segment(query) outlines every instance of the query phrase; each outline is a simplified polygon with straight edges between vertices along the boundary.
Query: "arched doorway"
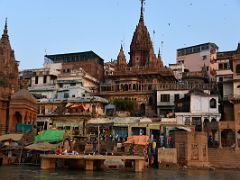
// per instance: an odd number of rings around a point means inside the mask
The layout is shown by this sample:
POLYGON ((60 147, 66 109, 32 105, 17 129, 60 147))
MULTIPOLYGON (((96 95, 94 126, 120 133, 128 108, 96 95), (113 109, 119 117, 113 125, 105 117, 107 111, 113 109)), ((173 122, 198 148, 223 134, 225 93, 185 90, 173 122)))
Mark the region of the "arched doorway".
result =
POLYGON ((20 112, 16 112, 15 115, 16 124, 21 124, 22 122, 22 116, 20 112))
POLYGON ((140 111, 141 115, 145 115, 145 104, 141 104, 140 107, 140 111))
POLYGON ((225 129, 221 132, 222 146, 225 147, 229 147, 233 145, 234 143, 235 145, 235 132, 231 129, 225 129))

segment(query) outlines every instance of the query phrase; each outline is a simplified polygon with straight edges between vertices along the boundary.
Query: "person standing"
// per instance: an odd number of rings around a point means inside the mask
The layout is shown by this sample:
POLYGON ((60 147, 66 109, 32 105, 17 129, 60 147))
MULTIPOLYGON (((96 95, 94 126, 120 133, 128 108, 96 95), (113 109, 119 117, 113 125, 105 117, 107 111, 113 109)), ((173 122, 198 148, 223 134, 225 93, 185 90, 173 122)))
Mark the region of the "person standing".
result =
POLYGON ((96 137, 95 137, 92 143, 93 145, 93 155, 97 154, 96 153, 97 147, 97 141, 96 137))

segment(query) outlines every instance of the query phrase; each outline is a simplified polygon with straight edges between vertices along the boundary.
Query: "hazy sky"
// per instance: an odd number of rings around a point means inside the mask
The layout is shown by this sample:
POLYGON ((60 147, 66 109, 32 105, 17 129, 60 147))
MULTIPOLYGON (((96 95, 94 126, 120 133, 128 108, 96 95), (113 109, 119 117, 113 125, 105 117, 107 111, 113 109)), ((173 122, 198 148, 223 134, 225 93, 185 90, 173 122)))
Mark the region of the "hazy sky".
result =
MULTIPOLYGON (((9 33, 12 47, 15 51, 16 59, 20 61, 20 69, 33 68, 38 68, 42 66, 45 54, 52 54, 78 52, 92 50, 103 58, 106 62, 117 57, 120 47, 122 41, 126 56, 129 51, 133 33, 138 22, 140 14, 140 0, 0 0, 0 28, 1 34, 4 26, 5 17, 8 18, 9 33)), ((214 42, 219 46, 220 51, 235 50, 240 39, 240 0, 146 0, 145 9, 145 22, 153 41, 156 55, 160 46, 163 59, 165 65, 176 62, 176 49, 203 43, 208 42, 214 42)))

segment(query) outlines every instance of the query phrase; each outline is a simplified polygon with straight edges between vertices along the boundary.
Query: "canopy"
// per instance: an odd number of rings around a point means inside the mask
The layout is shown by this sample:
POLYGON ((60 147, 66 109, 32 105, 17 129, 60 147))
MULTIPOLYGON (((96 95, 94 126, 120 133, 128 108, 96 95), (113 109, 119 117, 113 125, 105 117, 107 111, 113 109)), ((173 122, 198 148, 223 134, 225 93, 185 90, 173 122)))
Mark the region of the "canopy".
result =
POLYGON ((63 141, 65 132, 65 130, 61 130, 51 129, 52 130, 47 130, 42 133, 42 134, 35 136, 34 141, 35 143, 40 142, 59 142, 63 141))
POLYGON ((153 121, 149 118, 143 117, 145 118, 141 118, 139 122, 142 123, 151 123, 153 121))
POLYGON ((28 150, 43 151, 55 151, 57 147, 58 148, 59 147, 61 143, 55 144, 51 144, 47 142, 43 142, 43 143, 32 144, 28 146, 27 146, 24 148, 28 150))
POLYGON ((140 118, 138 117, 114 117, 113 120, 114 124, 113 126, 129 127, 128 126, 129 124, 138 123, 140 118))
POLYGON ((0 141, 3 141, 1 142, 11 140, 13 141, 17 141, 16 142, 21 140, 23 138, 23 134, 5 134, 1 136, 0 137, 0 141))
POLYGON ((69 102, 66 106, 67 108, 72 109, 76 109, 85 110, 85 108, 83 104, 75 103, 77 104, 71 104, 69 102))
POLYGON ((191 128, 187 127, 179 126, 175 128, 180 129, 185 131, 190 132, 191 132, 191 128))
POLYGON ((129 136, 126 142, 123 143, 130 144, 143 145, 147 145, 148 144, 149 136, 141 135, 143 136, 129 136))
POLYGON ((107 118, 91 118, 91 119, 87 121, 87 127, 91 127, 104 126, 106 127, 111 126, 113 125, 113 121, 111 119, 107 118))

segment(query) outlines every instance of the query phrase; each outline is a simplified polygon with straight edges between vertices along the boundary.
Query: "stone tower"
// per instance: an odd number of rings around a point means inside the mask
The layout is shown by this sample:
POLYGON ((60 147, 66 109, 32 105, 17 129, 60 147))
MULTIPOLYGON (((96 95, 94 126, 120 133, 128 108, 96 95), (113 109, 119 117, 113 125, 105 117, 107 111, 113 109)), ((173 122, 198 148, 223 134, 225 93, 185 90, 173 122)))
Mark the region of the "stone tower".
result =
POLYGON ((140 67, 152 65, 156 64, 156 56, 155 56, 153 47, 149 32, 148 31, 148 30, 144 23, 144 10, 143 3, 144 5, 144 0, 141 0, 141 10, 139 22, 137 26, 136 27, 132 40, 130 47, 130 57, 129 66, 132 67, 138 66, 140 67))
POLYGON ((1 97, 1 94, 5 96, 9 96, 10 95, 18 90, 18 64, 15 58, 14 52, 11 47, 9 38, 8 33, 7 19, 6 19, 4 28, 3 32, 2 37, 0 40, 0 87, 1 89, 5 89, 4 94, 2 92, 0 95, 1 97))

